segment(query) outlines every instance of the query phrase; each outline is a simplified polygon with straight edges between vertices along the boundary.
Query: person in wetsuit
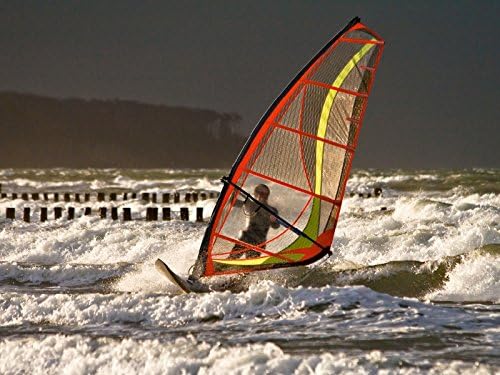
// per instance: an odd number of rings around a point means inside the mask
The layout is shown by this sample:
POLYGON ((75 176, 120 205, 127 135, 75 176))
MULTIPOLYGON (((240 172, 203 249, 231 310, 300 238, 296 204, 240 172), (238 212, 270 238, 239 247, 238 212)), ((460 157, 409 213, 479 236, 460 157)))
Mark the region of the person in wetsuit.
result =
MULTIPOLYGON (((260 206, 248 198, 245 202, 237 201, 235 205, 241 207, 247 219, 246 229, 242 230, 238 240, 256 246, 263 243, 267 240, 267 235, 270 227, 277 229, 280 225, 276 217, 260 206)), ((258 184, 254 190, 254 196, 257 201, 264 205, 278 216, 278 210, 268 204, 268 199, 270 194, 270 190, 268 186, 263 184, 258 184)), ((240 251, 248 248, 241 244, 235 244, 228 258, 231 259, 237 259, 244 255, 248 258, 257 257, 262 254, 258 251, 250 249, 246 251, 240 251)), ((265 245, 261 245, 260 248, 265 249, 265 245)))

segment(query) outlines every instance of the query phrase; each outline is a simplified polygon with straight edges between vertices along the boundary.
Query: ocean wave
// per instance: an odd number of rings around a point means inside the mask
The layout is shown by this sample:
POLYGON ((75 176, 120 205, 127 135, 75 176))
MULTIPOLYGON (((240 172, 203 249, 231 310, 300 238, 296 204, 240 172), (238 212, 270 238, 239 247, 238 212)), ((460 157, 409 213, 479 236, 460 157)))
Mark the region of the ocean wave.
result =
MULTIPOLYGON (((227 170, 223 169, 94 169, 72 169, 56 168, 54 169, 0 169, 0 180, 6 191, 29 188, 39 191, 50 189, 125 189, 134 190, 160 187, 171 188, 179 185, 185 188, 220 189, 219 177, 227 174, 227 170)), ((360 192, 365 193, 372 192, 374 187, 382 187, 385 193, 390 192, 406 193, 423 191, 443 194, 461 189, 464 193, 474 194, 500 193, 500 169, 442 170, 358 170, 354 169, 347 186, 348 192, 360 192)))
POLYGON ((165 222, 160 221, 156 222, 135 221, 124 223, 107 220, 102 220, 94 216, 82 218, 78 220, 61 220, 42 223, 25 223, 18 221, 6 224, 0 232, 0 257, 3 261, 53 265, 62 263, 97 264, 113 264, 119 262, 139 263, 164 253, 168 249, 170 254, 179 250, 181 245, 185 243, 192 244, 187 247, 196 253, 190 256, 193 262, 196 255, 198 240, 203 235, 204 227, 196 223, 179 221, 165 222))
POLYGON ((333 252, 336 259, 340 261, 351 261, 356 263, 372 265, 386 263, 392 261, 413 260, 417 261, 436 260, 444 257, 461 254, 488 244, 500 243, 500 206, 497 195, 474 196, 458 197, 447 200, 440 200, 421 197, 410 197, 406 196, 398 198, 365 200, 353 199, 348 200, 341 214, 337 228, 333 252), (380 206, 389 208, 381 212, 380 206))
POLYGON ((347 261, 343 262, 330 261, 317 266, 303 267, 281 271, 273 271, 256 275, 238 276, 230 281, 219 280, 221 286, 214 282, 214 288, 221 288, 226 287, 234 291, 244 290, 265 277, 286 286, 322 287, 327 285, 340 286, 363 285, 375 291, 395 296, 426 300, 467 303, 475 302, 494 303, 500 303, 500 296, 498 292, 500 285, 500 244, 492 244, 456 256, 447 256, 437 260, 421 261, 394 261, 368 266, 347 261))
POLYGON ((468 170, 368 170, 355 170, 348 183, 348 191, 354 191, 369 192, 375 187, 381 187, 385 190, 391 190, 401 192, 417 192, 421 191, 430 192, 438 192, 441 194, 448 192, 456 191, 457 188, 465 193, 472 193, 485 194, 489 193, 500 194, 500 189, 499 185, 500 177, 500 169, 470 169, 468 170))
POLYGON ((37 265, 30 263, 20 263, 0 262, 0 286, 3 284, 28 285, 34 285, 57 286, 70 288, 83 286, 87 287, 110 283, 127 272, 134 268, 134 264, 125 263, 107 264, 103 265, 95 264, 67 264, 45 265, 37 265))
MULTIPOLYGON (((332 260, 333 264, 360 264, 364 269, 350 270, 320 276, 326 280, 335 279, 338 285, 349 285, 357 282, 391 294, 454 301, 495 301, 495 291, 499 277, 495 263, 484 254, 475 259, 463 255, 485 246, 500 243, 500 195, 492 191, 485 193, 480 191, 485 184, 498 183, 500 171, 493 170, 444 171, 354 171, 351 188, 355 189, 383 184, 384 192, 381 197, 368 199, 357 196, 347 197, 344 201, 336 232, 332 260), (429 183, 423 188, 399 189, 397 183, 429 183), (446 191, 434 186, 447 180, 446 191), (488 276, 485 282, 479 282, 482 271, 488 276), (477 185, 479 191, 468 188, 477 185), (473 282, 475 287, 465 287, 473 282)), ((157 276, 152 265, 156 257, 163 257, 180 274, 186 275, 196 256, 206 225, 192 222, 147 222, 138 220, 126 223, 82 216, 83 203, 79 205, 72 202, 41 202, 1 199, 0 204, 0 259, 11 264, 24 262, 34 265, 60 265, 47 275, 46 282, 64 283, 65 277, 57 280, 57 270, 71 278, 64 268, 68 264, 112 264, 121 262, 137 264, 137 268, 122 275, 116 287, 118 291, 141 292, 154 292, 158 289, 157 276), (39 223, 39 206, 43 204, 51 209, 56 206, 77 208, 76 220, 60 219, 39 223), (22 207, 31 207, 33 215, 31 223, 21 222, 22 207), (7 207, 16 207, 17 221, 6 220, 4 213, 7 207)), ((217 178, 227 171, 219 170, 127 170, 117 169, 95 170, 0 170, 0 179, 6 183, 13 181, 40 187, 53 184, 97 184, 101 187, 114 187, 154 189, 157 184, 174 185, 178 188, 221 188, 217 178)), ((144 218, 146 209, 154 204, 135 201, 106 202, 105 206, 131 207, 134 219, 144 218)), ((174 212, 181 206, 190 206, 190 217, 195 217, 195 206, 203 206, 207 221, 216 202, 212 199, 189 204, 169 204, 174 212)), ((274 198, 284 207, 292 202, 275 194, 274 198)), ((96 210, 104 204, 93 201, 84 204, 96 210)), ((20 271, 11 279, 16 282, 25 282, 20 271)))
MULTIPOLYGON (((275 325, 280 321, 299 326, 308 325, 309 329, 314 326, 333 331, 349 325, 361 336, 376 334, 380 337, 389 337, 396 332, 410 332, 412 324, 427 329, 441 329, 445 326, 454 326, 463 329, 478 327, 496 327, 493 313, 490 321, 477 320, 473 311, 453 310, 444 307, 382 294, 361 286, 311 288, 307 287, 288 288, 270 281, 262 281, 250 286, 248 290, 240 293, 220 292, 187 295, 138 293, 116 293, 110 294, 90 293, 73 295, 64 293, 30 294, 11 292, 3 293, 5 298, 0 303, 0 322, 3 327, 38 324, 66 326, 91 327, 110 322, 118 324, 139 323, 144 327, 163 329, 170 327, 188 327, 194 324, 219 324, 213 330, 220 329, 229 321, 233 327, 246 325, 248 321, 258 321, 262 328, 275 325), (371 322, 369 328, 365 327, 367 321, 371 322), (374 312, 378 319, 373 321, 374 312)), ((244 336, 263 339, 280 338, 274 332, 264 329, 259 332, 247 332, 244 336)), ((301 333, 292 331, 287 334, 290 340, 301 333)), ((318 330, 317 335, 323 334, 318 330)))
POLYGON ((183 190, 194 189, 220 191, 221 184, 219 180, 228 171, 219 169, 145 169, 140 170, 132 169, 66 169, 56 168, 51 170, 25 169, 7 169, 0 170, 0 182, 4 192, 49 192, 54 191, 75 193, 90 192, 98 190, 105 191, 115 190, 122 191, 134 191, 183 190))
POLYGON ((460 262, 448 273, 443 286, 429 293, 426 298, 436 301, 445 301, 460 302, 464 301, 475 302, 490 302, 500 304, 500 244, 494 244, 485 246, 477 252, 463 256, 460 262))
POLYGON ((403 361, 398 353, 375 350, 364 352, 353 350, 340 352, 322 349, 321 353, 301 354, 288 353, 274 343, 237 345, 229 346, 221 344, 213 345, 198 340, 191 335, 166 342, 156 339, 139 340, 127 338, 123 339, 91 338, 80 335, 69 336, 61 335, 54 335, 47 337, 13 338, 0 342, 0 372, 5 374, 16 373, 42 373, 49 374, 67 372, 76 374, 93 373, 110 373, 137 374, 141 373, 162 374, 197 373, 202 374, 266 374, 270 373, 283 374, 341 374, 375 373, 382 371, 397 374, 468 374, 472 375, 494 373, 496 368, 490 365, 458 360, 438 360, 431 364, 408 355, 403 361))

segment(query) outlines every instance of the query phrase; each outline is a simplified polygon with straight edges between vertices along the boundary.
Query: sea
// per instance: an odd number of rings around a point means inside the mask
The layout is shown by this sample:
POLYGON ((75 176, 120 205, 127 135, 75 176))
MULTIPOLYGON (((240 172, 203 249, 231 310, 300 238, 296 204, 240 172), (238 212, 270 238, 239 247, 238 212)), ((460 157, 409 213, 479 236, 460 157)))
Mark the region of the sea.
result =
POLYGON ((8 194, 0 200, 0 374, 462 374, 500 374, 500 169, 441 170, 352 170, 330 257, 308 267, 264 272, 234 280, 231 289, 201 294, 183 294, 154 269, 155 259, 161 258, 183 277, 194 261, 221 187, 220 179, 228 170, 34 169, 0 169, 1 192, 8 194), (182 195, 179 203, 154 202, 131 198, 131 194, 176 192, 182 195), (145 221, 147 207, 171 207, 172 220, 145 221), (118 207, 119 220, 99 217, 99 207, 118 207), (65 193, 92 194, 89 202, 63 201, 65 193), (182 194, 193 191, 207 193, 207 199, 185 202, 182 194), (96 192, 117 193, 116 201, 96 201, 96 192), (132 221, 122 221, 121 208, 131 207, 132 221), (180 207, 189 207, 190 221, 179 220, 180 207), (22 193, 40 193, 40 200, 22 199, 22 193), (16 208, 16 219, 6 219, 6 208, 16 208), (203 223, 195 220, 196 207, 203 207, 203 223), (53 207, 63 207, 61 219, 53 218, 53 207), (41 222, 41 207, 48 207, 48 220, 41 222), (30 207, 30 223, 22 220, 25 207, 30 207), (68 207, 75 207, 75 219, 67 219, 68 207), (50 197, 55 191, 61 193, 58 203, 50 197), (382 196, 373 196, 374 188, 382 188, 382 196), (84 207, 92 207, 92 215, 83 215, 84 207))

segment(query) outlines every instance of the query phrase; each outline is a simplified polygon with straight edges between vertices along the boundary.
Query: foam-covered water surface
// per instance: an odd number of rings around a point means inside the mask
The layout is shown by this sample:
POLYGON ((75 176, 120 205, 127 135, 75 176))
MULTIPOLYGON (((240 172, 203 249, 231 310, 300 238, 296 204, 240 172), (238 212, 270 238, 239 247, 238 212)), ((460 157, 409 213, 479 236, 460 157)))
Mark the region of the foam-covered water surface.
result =
MULTIPOLYGON (((81 203, 11 199, 10 193, 37 192, 163 192, 199 190, 218 191, 221 187, 219 180, 226 170, 66 170, 0 170, 0 184, 8 196, 0 201, 0 373, 273 373, 455 373, 486 374, 500 372, 500 179, 499 170, 435 171, 354 171, 349 182, 330 258, 308 267, 257 273, 234 280, 229 290, 196 295, 184 295, 155 271, 154 262, 160 256, 178 273, 186 276, 194 260, 216 199, 167 205, 174 211, 187 206, 193 219, 196 207, 203 207, 205 223, 178 221, 144 221, 146 208, 168 206, 136 199, 81 203), (96 210, 101 206, 131 207, 134 220, 129 222, 82 215, 84 205, 96 210), (75 207, 77 214, 73 221, 65 217, 40 222, 40 207, 75 207), (30 224, 22 221, 22 209, 29 206, 33 215, 30 224), (10 207, 17 208, 16 220, 5 219, 5 210, 10 207), (382 188, 382 195, 375 197, 374 188, 382 188)), ((271 194, 270 203, 279 207, 286 204, 287 198, 271 194)), ((219 286, 227 280, 216 278, 210 282, 219 286)))

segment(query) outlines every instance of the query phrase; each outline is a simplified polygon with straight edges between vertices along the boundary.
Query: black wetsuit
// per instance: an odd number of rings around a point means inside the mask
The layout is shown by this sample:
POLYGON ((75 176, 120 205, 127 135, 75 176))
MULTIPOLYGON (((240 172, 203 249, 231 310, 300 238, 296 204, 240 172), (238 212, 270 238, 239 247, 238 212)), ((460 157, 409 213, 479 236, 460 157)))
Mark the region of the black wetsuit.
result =
MULTIPOLYGON (((247 218, 247 224, 245 229, 241 231, 239 238, 240 241, 256 246, 266 241, 268 232, 270 227, 277 229, 279 227, 279 223, 277 221, 271 222, 271 214, 253 201, 248 200, 245 202, 238 201, 235 206, 241 206, 247 218)), ((245 252, 240 251, 247 248, 244 245, 236 244, 231 251, 235 251, 229 255, 229 259, 234 259, 239 258, 245 254, 247 258, 261 256, 260 252, 251 249, 245 252)), ((278 210, 275 208, 266 204, 266 206, 278 216, 278 210)), ((265 245, 261 245, 260 248, 265 249, 265 245)))

